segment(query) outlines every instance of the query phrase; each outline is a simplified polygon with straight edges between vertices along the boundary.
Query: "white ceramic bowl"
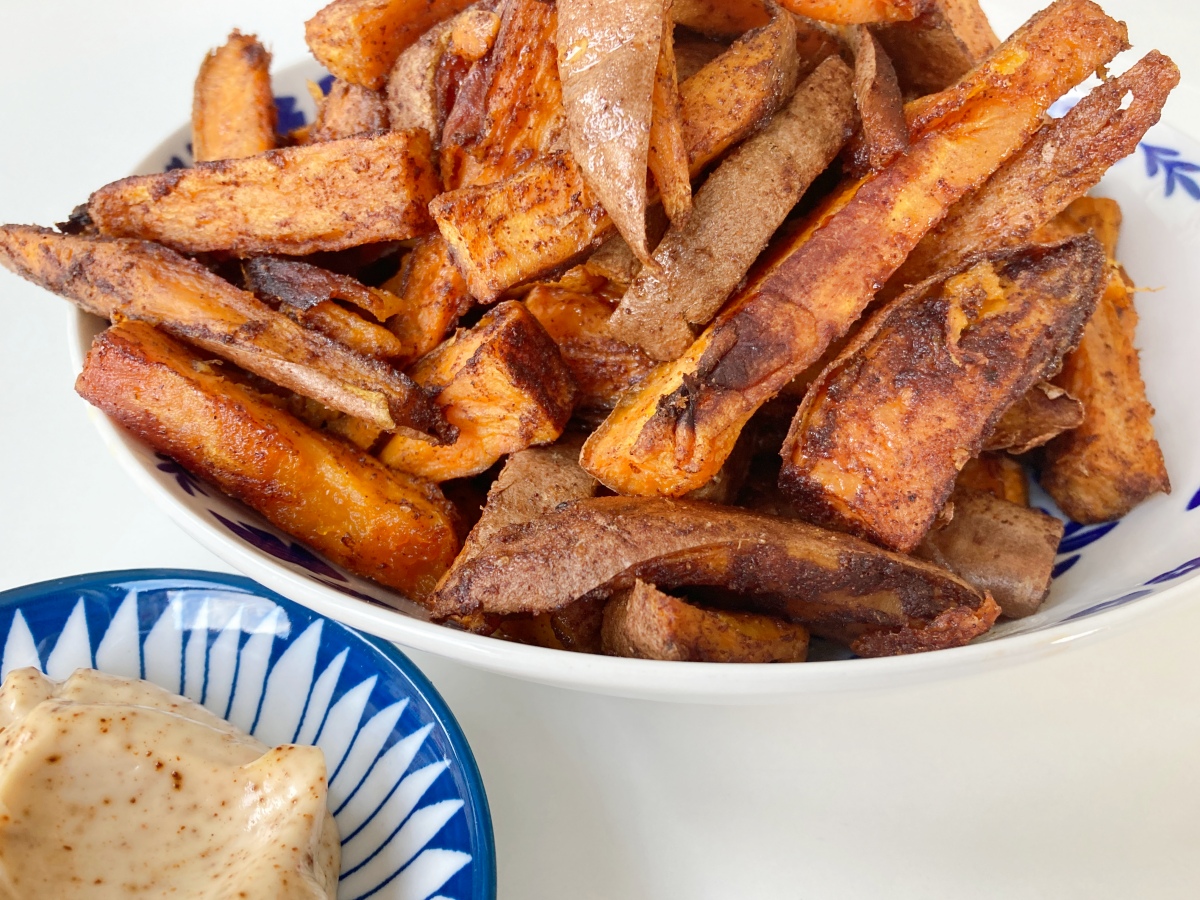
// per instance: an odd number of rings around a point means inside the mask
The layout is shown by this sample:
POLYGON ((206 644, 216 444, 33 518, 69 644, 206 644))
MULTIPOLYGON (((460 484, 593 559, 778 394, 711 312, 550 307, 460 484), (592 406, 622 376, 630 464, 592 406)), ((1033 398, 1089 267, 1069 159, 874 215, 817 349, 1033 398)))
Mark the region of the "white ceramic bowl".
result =
MULTIPOLYGON (((1200 563, 1200 441, 1200 316, 1193 297, 1200 283, 1200 145, 1165 123, 1153 128, 1135 154, 1114 166, 1096 192, 1119 200, 1125 215, 1119 256, 1136 282, 1151 291, 1139 294, 1139 343, 1149 396, 1158 411, 1154 422, 1174 488, 1171 495, 1154 497, 1117 523, 1086 527, 1068 525, 1050 598, 1035 616, 999 625, 971 646, 906 657, 826 661, 794 665, 729 665, 629 660, 547 650, 459 632, 431 623, 421 608, 385 588, 359 578, 319 558, 254 513, 135 441, 96 410, 89 411, 105 442, 131 477, 191 535, 228 563, 272 589, 334 619, 401 644, 506 675, 565 687, 633 697, 739 702, 818 691, 886 687, 919 680, 954 677, 1003 662, 1032 659, 1066 643, 1111 632, 1140 615, 1197 592, 1200 563)), ((326 75, 312 62, 286 68, 275 76, 281 128, 296 127, 314 112, 304 83, 326 75)), ((190 163, 187 128, 174 133, 141 164, 142 173, 190 163)), ((76 368, 104 322, 80 313, 69 336, 76 368)), ((1036 504, 1055 511, 1048 497, 1037 496, 1036 504)))

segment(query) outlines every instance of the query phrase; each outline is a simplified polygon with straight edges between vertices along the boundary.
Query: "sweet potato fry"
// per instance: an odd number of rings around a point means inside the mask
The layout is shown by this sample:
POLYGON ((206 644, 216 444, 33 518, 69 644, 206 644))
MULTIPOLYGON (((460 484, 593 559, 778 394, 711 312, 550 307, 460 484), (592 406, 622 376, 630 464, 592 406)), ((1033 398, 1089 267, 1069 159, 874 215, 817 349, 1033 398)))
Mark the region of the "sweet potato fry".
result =
MULTIPOLYGON (((517 173, 495 183, 451 190, 437 197, 429 207, 441 232, 453 248, 472 295, 487 302, 511 287, 532 281, 577 262, 615 231, 609 216, 584 181, 582 172, 569 152, 558 152, 535 158, 517 173)), ((796 28, 791 16, 779 15, 767 26, 749 33, 680 87, 684 119, 684 137, 693 176, 764 123, 788 98, 795 87, 799 63, 795 43, 796 28)))
POLYGON ((930 528, 952 490, 960 468, 980 451, 984 438, 1007 408, 1056 367, 1064 354, 1076 344, 1102 290, 1107 267, 1102 248, 1090 235, 1072 238, 1062 244, 1005 251, 923 283, 881 311, 809 389, 782 450, 781 488, 806 519, 844 530, 900 552, 911 551, 930 528))
POLYGON ((253 35, 244 35, 234 29, 224 45, 206 56, 195 84, 192 114, 192 142, 194 159, 198 162, 251 156, 273 149, 276 145, 276 114, 269 72, 271 56, 253 35))
POLYGON ((919 96, 942 90, 957 81, 995 49, 999 42, 977 0, 933 0, 922 13, 910 21, 889 23, 872 26, 872 30, 890 58, 902 89, 909 94, 919 96))
POLYGON ((271 299, 299 309, 307 309, 319 303, 336 299, 347 302, 371 314, 376 320, 383 321, 405 308, 402 299, 385 290, 366 286, 354 279, 302 261, 267 257, 258 257, 244 263, 242 268, 247 288, 263 299, 271 299))
POLYGON ((324 335, 362 356, 390 361, 393 365, 403 357, 404 347, 400 340, 385 327, 331 301, 321 301, 305 308, 281 304, 279 310, 290 319, 324 335))
POLYGON ((673 0, 670 10, 670 15, 675 23, 706 35, 727 38, 737 37, 750 30, 766 25, 772 18, 766 0, 673 0))
POLYGON ((453 444, 436 448, 431 443, 397 434, 384 446, 379 457, 390 466, 438 481, 481 473, 506 454, 534 445, 552 442, 561 434, 573 409, 575 386, 552 340, 520 302, 506 301, 498 305, 472 329, 461 331, 419 361, 410 372, 415 382, 433 393, 447 420, 459 431, 453 444))
POLYGON ((405 428, 453 439, 453 432, 441 418, 428 395, 405 376, 379 361, 364 358, 298 325, 196 263, 153 243, 63 235, 30 226, 1 226, 0 231, 0 262, 21 276, 71 300, 87 312, 111 319, 137 319, 159 325, 175 336, 234 363, 277 384, 388 431, 405 428))
POLYGON ((843 188, 810 218, 809 225, 780 243, 682 358, 657 368, 639 387, 626 392, 617 408, 585 444, 583 467, 620 494, 681 496, 706 483, 727 459, 745 422, 766 402, 822 355, 829 344, 845 333, 923 235, 957 199, 978 186, 1033 135, 1052 99, 1082 79, 1125 46, 1125 29, 1087 0, 1061 0, 1017 31, 996 55, 1013 63, 972 72, 972 88, 953 92, 961 101, 952 115, 944 108, 936 126, 917 134, 909 151, 871 177, 843 188))
POLYGON ((383 87, 389 72, 402 52, 432 26, 469 5, 472 0, 333 0, 305 24, 305 40, 316 59, 339 79, 375 90, 383 87))
POLYGON ((153 448, 169 455, 265 516, 269 521, 344 567, 402 592, 421 602, 453 559, 458 546, 451 520, 451 509, 435 486, 414 477, 390 471, 373 459, 312 430, 245 387, 221 375, 220 370, 146 323, 128 322, 109 329, 96 339, 75 387, 79 393, 153 448))
POLYGON ((1104 248, 1111 262, 1115 262, 1117 245, 1123 216, 1118 202, 1110 198, 1083 196, 1071 202, 1047 227, 1055 227, 1058 231, 1051 241, 1073 234, 1093 233, 1104 248))
MULTIPOLYGON (((603 278, 614 285, 623 286, 622 290, 627 289, 641 271, 642 266, 619 234, 613 234, 584 262, 584 268, 590 273, 603 278)), ((647 213, 647 232, 648 242, 652 249, 656 249, 668 229, 670 222, 661 206, 653 206, 647 213)))
POLYGON ((630 586, 639 578, 664 588, 709 588, 720 605, 777 617, 847 641, 860 656, 911 652, 961 644, 988 630, 999 611, 994 602, 951 574, 926 563, 884 551, 856 539, 808 525, 697 502, 617 497, 602 497, 568 503, 527 524, 508 527, 493 536, 481 553, 446 577, 436 591, 435 616, 473 612, 534 613, 555 610, 585 595, 610 594, 630 586))
POLYGON ((895 72, 887 55, 868 29, 861 25, 848 29, 854 49, 854 93, 862 124, 862 138, 869 167, 873 170, 882 168, 908 147, 908 131, 900 91, 895 72))
POLYGON ((621 393, 647 375, 654 363, 642 350, 611 337, 606 326, 612 313, 611 305, 593 294, 538 284, 526 295, 524 303, 554 341, 577 386, 576 408, 582 411, 606 413, 614 407, 621 393))
POLYGON ((389 126, 388 112, 384 96, 381 92, 335 79, 328 94, 321 100, 316 117, 308 133, 308 142, 319 142, 342 139, 366 133, 388 130, 389 126))
POLYGON ((728 49, 728 43, 692 32, 677 32, 673 37, 673 52, 676 64, 677 82, 681 84, 694 75, 728 49))
POLYGON ((850 69, 837 57, 824 62, 798 89, 787 106, 774 117, 768 127, 738 147, 707 180, 696 196, 693 216, 684 224, 673 224, 654 253, 654 266, 644 267, 623 297, 609 324, 610 333, 621 341, 638 346, 657 360, 672 360, 684 353, 696 339, 691 326, 704 326, 712 319, 814 179, 828 166, 847 139, 855 118, 850 69))
POLYGON ((1038 135, 980 189, 959 202, 936 228, 927 234, 886 288, 890 296, 946 267, 953 266, 974 252, 1019 244, 1097 182, 1112 163, 1132 153, 1147 130, 1157 122, 1166 97, 1178 81, 1178 68, 1166 57, 1154 51, 1122 75, 1098 87, 1064 117, 1041 128, 1038 135), (1126 96, 1133 95, 1127 108, 1121 109, 1126 96))
POLYGON ((472 305, 465 283, 454 264, 448 244, 437 234, 422 238, 404 260, 397 274, 382 285, 381 289, 401 299, 403 307, 386 321, 387 326, 401 341, 404 347, 402 358, 415 361, 431 351, 452 331, 458 320, 472 305))
MULTIPOLYGON (((690 214, 692 207, 692 193, 687 150, 683 137, 683 114, 673 46, 673 26, 670 17, 664 17, 658 62, 655 70, 649 138, 648 163, 667 214, 672 222, 684 222, 690 214)), ((648 251, 654 247, 647 243, 648 251)))
POLYGON ((301 255, 324 250, 338 250, 372 242, 405 240, 433 230, 426 206, 440 188, 432 164, 429 136, 421 130, 378 134, 270 151, 262 155, 119 180, 96 191, 89 200, 88 213, 103 235, 153 240, 186 253, 225 250, 241 257, 269 253, 301 255))
POLYGON ((955 490, 963 489, 989 493, 994 497, 1020 506, 1030 506, 1028 473, 1023 465, 1004 453, 986 452, 968 461, 959 473, 955 483, 955 490))
POLYGON ((802 662, 806 660, 809 634, 806 628, 773 617, 697 607, 664 593, 640 580, 635 580, 633 587, 616 595, 604 609, 601 649, 608 655, 661 660, 728 663, 802 662))
POLYGON ((1048 593, 1058 545, 1063 535, 1064 522, 1037 510, 998 499, 989 493, 956 488, 952 495, 953 517, 944 527, 931 531, 915 549, 913 554, 950 570, 981 591, 991 593, 1007 618, 1020 618, 1036 612, 1048 593))
POLYGON ((1041 382, 1033 387, 1004 413, 985 440, 984 448, 988 450, 1005 450, 1014 454, 1022 454, 1043 445, 1058 435, 1077 427, 1084 421, 1084 409, 1082 404, 1063 389, 1047 382, 1041 382))

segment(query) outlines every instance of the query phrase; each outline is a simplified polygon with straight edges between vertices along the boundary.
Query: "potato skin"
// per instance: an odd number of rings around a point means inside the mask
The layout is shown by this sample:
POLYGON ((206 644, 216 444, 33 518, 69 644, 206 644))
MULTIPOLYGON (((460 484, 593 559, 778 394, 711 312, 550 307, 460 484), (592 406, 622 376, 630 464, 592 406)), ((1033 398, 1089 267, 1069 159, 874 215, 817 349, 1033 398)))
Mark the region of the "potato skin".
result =
POLYGON ((387 130, 389 126, 388 111, 384 95, 380 92, 339 80, 335 80, 328 93, 319 104, 317 115, 308 133, 308 142, 319 142, 342 139, 361 134, 387 130))
POLYGON ((255 36, 242 34, 234 29, 224 45, 208 54, 203 62, 195 84, 192 114, 192 136, 193 158, 199 162, 252 156, 276 148, 276 112, 269 71, 271 56, 255 36))
POLYGON ((151 447, 172 457, 264 515, 268 520, 340 565, 422 602, 459 549, 449 506, 435 486, 416 478, 390 471, 375 460, 314 431, 247 388, 223 377, 218 369, 146 323, 130 322, 106 330, 93 344, 76 385, 77 392, 151 447))

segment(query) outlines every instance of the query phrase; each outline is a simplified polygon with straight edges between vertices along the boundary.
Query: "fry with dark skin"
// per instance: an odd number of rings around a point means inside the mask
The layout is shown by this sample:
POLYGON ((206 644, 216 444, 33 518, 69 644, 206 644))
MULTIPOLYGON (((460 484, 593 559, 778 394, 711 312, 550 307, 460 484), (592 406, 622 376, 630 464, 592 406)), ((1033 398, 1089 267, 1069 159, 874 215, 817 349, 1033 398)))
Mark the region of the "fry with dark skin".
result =
POLYGON ((31 226, 0 226, 0 263, 30 281, 71 300, 84 311, 109 319, 137 319, 158 325, 175 336, 277 384, 388 431, 408 429, 447 440, 454 436, 428 395, 405 376, 381 362, 356 355, 340 345, 297 325, 247 292, 238 289, 196 263, 158 245, 145 242, 64 235, 31 226))
POLYGON ((88 213, 102 235, 154 240, 186 254, 223 250, 242 257, 270 253, 297 255, 348 248, 368 243, 405 240, 434 230, 426 207, 440 188, 434 171, 428 134, 422 131, 380 133, 275 150, 256 156, 118 180, 96 191, 89 200, 88 213))
POLYGON ((601 644, 604 653, 621 657, 695 662, 744 663, 803 662, 807 658, 808 632, 804 627, 767 616, 698 607, 664 593, 640 580, 636 580, 633 587, 614 596, 604 610, 601 644))
POLYGON ((253 35, 244 35, 234 29, 224 45, 206 55, 195 84, 192 112, 192 140, 193 156, 196 162, 252 156, 276 147, 276 112, 269 74, 271 56, 253 35))
POLYGON ((558 609, 585 595, 610 594, 632 586, 638 578, 663 588, 711 589, 720 606, 777 617, 847 642, 859 655, 886 655, 960 645, 987 631, 1000 611, 993 600, 944 570, 811 525, 698 502, 601 496, 565 504, 528 524, 511 526, 495 534, 479 555, 443 579, 434 597, 435 616, 474 612, 535 613, 558 609))
POLYGON ((401 311, 405 305, 402 300, 388 291, 367 286, 354 279, 302 261, 269 257, 259 257, 243 263, 243 273, 247 288, 261 298, 270 298, 299 309, 306 309, 319 303, 336 299, 347 302, 371 314, 376 320, 383 321, 401 311))
POLYGON ((984 447, 988 450, 1005 450, 1014 454, 1023 454, 1082 424, 1085 415, 1083 405, 1063 389, 1046 381, 1034 386, 1005 412, 985 440, 984 447))
POLYGON ((585 444, 582 465, 608 487, 623 494, 681 497, 712 479, 732 451, 743 426, 759 408, 821 357, 828 345, 845 333, 927 230, 961 197, 981 184, 1034 134, 1051 102, 1125 47, 1125 29, 1087 0, 1061 0, 1020 28, 999 52, 997 66, 972 73, 972 84, 953 91, 960 105, 939 107, 938 127, 916 132, 909 151, 869 178, 846 186, 809 218, 808 225, 770 250, 746 283, 682 358, 657 368, 641 385, 626 392, 617 408, 585 444))
POLYGON ((684 222, 692 212, 692 191, 687 150, 683 137, 683 110, 679 89, 673 43, 673 23, 667 15, 663 20, 663 31, 654 79, 649 139, 648 165, 658 188, 666 213, 672 222, 684 222))
POLYGON ((909 94, 919 96, 942 90, 962 77, 997 47, 999 42, 977 0, 935 0, 919 15, 910 21, 872 25, 872 30, 890 58, 903 90, 909 94))
POLYGON ((796 414, 782 452, 781 488, 805 519, 852 533, 899 552, 911 552, 931 527, 950 494, 961 466, 980 452, 984 439, 1007 408, 1059 365, 1062 356, 1076 344, 1103 288, 1107 265, 1101 246, 1089 235, 1058 244, 1003 252, 919 285, 873 317, 837 360, 814 382, 796 414))
POLYGON ((674 23, 707 35, 726 38, 737 37, 752 29, 762 27, 770 21, 771 15, 766 0, 673 0, 670 13, 674 23))
POLYGON ((896 74, 887 55, 869 30, 861 25, 847 30, 855 52, 854 93, 861 120, 862 138, 869 167, 873 170, 883 168, 908 147, 908 130, 896 74))
POLYGON ((436 487, 417 478, 390 471, 372 458, 316 432, 249 389, 222 375, 221 370, 146 323, 128 322, 109 329, 95 340, 75 389, 143 442, 170 456, 265 516, 270 522, 347 569, 395 589, 416 600, 423 601, 458 551, 450 507, 436 487))

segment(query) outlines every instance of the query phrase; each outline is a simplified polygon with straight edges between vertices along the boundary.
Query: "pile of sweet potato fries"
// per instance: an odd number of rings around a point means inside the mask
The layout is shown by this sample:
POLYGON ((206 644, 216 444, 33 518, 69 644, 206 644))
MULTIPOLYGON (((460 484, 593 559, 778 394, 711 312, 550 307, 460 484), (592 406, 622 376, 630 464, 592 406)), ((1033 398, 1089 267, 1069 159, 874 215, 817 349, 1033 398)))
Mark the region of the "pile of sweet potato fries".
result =
POLYGON ((307 22, 308 47, 334 77, 312 124, 278 135, 265 47, 237 31, 201 65, 192 109, 194 166, 104 185, 60 227, 0 226, 0 263, 113 324, 94 341, 76 390, 123 426, 343 567, 403 593, 450 626, 553 648, 670 660, 757 662, 805 660, 811 633, 869 657, 958 646, 986 632, 1000 616, 1029 616, 1045 599, 1063 523, 1029 506, 1028 469, 1069 516, 1082 523, 1112 520, 1169 485, 1139 370, 1132 285, 1114 257, 1121 214, 1114 202, 1085 196, 1112 163, 1133 152, 1179 78, 1172 61, 1153 51, 1115 78, 1106 68, 1128 45, 1126 28, 1088 0, 1057 0, 1001 44, 974 0, 337 0, 307 22), (1102 82, 1059 120, 1048 117, 1051 104, 1098 72, 1102 82))

